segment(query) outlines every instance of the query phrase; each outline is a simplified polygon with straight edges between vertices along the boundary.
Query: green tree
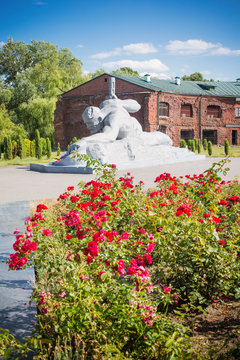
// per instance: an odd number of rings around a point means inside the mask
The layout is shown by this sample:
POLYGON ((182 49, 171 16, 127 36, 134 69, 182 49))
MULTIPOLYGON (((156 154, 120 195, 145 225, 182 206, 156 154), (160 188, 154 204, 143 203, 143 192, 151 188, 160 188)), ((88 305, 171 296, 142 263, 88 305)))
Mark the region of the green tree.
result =
POLYGON ((60 144, 58 141, 57 150, 57 156, 59 156, 61 152, 60 144))
POLYGON ((208 145, 208 143, 207 138, 204 138, 203 143, 203 147, 206 152, 208 145))
POLYGON ((47 140, 47 150, 46 154, 48 159, 52 158, 51 157, 52 150, 51 147, 51 143, 49 138, 47 138, 46 142, 47 140))
POLYGON ((212 154, 212 142, 210 141, 208 141, 208 155, 211 156, 212 154))
POLYGON ((89 74, 91 79, 93 79, 107 72, 102 68, 101 68, 97 70, 93 73, 91 73, 89 74))
POLYGON ((194 73, 193 73, 189 75, 184 75, 182 78, 182 80, 187 81, 187 80, 190 81, 209 81, 213 82, 215 80, 211 78, 210 80, 206 79, 205 80, 203 76, 200 72, 196 72, 194 73))
POLYGON ((9 135, 7 138, 6 154, 6 158, 7 160, 11 160, 13 158, 12 149, 12 143, 11 138, 9 135))
POLYGON ((201 151, 201 141, 202 140, 198 139, 197 147, 197 151, 200 155, 201 151))
POLYGON ((228 156, 229 154, 229 143, 227 139, 226 139, 224 143, 224 147, 225 155, 228 156))
POLYGON ((35 157, 35 140, 32 140, 30 144, 30 155, 31 157, 35 157))
POLYGON ((35 133, 35 154, 37 158, 37 159, 41 159, 42 155, 42 145, 40 135, 38 130, 36 130, 35 133))
POLYGON ((78 59, 67 49, 58 49, 58 47, 48 42, 38 41, 33 40, 29 45, 22 42, 9 42, 0 48, 0 75, 2 75, 2 80, 0 86, 0 99, 3 98, 8 111, 15 123, 19 124, 23 124, 28 133, 28 139, 34 139, 36 129, 39 129, 41 136, 53 138, 54 127, 53 126, 53 121, 55 106, 57 99, 57 95, 70 89, 90 79, 90 76, 84 75, 82 71, 82 62, 78 59))
POLYGON ((121 75, 132 76, 139 77, 140 76, 138 72, 134 70, 129 67, 121 67, 121 68, 111 72, 111 74, 116 75, 121 75))
POLYGON ((22 160, 23 156, 23 146, 22 142, 23 144, 23 139, 21 135, 20 134, 17 138, 17 156, 19 156, 22 160))
POLYGON ((17 125, 12 122, 9 116, 7 110, 6 112, 5 105, 3 104, 1 105, 0 106, 0 138, 4 138, 4 136, 11 136, 11 138, 16 139, 18 135, 25 136, 25 132, 23 126, 21 125, 17 125))
POLYGON ((187 146, 186 141, 183 139, 181 139, 180 142, 180 148, 186 148, 187 146))

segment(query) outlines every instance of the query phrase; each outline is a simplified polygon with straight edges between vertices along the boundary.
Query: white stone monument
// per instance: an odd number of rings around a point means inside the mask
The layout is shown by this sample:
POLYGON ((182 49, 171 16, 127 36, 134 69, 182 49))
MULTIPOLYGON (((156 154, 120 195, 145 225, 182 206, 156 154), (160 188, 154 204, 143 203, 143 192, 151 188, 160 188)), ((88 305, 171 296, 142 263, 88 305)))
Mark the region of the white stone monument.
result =
POLYGON ((93 159, 99 159, 101 163, 116 164, 118 169, 125 169, 150 166, 161 164, 188 161, 205 158, 203 155, 197 155, 187 149, 178 148, 172 146, 172 141, 169 136, 159 131, 153 132, 143 132, 140 124, 131 114, 137 112, 141 107, 135 100, 129 99, 124 100, 118 99, 115 93, 115 78, 110 78, 109 89, 109 95, 106 100, 101 103, 99 108, 92 106, 86 108, 82 115, 84 121, 91 134, 90 136, 83 138, 71 145, 66 153, 62 154, 61 159, 46 165, 44 164, 30 164, 30 170, 46 172, 62 172, 85 173, 92 173, 92 168, 86 168, 84 162, 77 159, 77 157, 73 157, 72 151, 82 154, 87 154, 93 159))

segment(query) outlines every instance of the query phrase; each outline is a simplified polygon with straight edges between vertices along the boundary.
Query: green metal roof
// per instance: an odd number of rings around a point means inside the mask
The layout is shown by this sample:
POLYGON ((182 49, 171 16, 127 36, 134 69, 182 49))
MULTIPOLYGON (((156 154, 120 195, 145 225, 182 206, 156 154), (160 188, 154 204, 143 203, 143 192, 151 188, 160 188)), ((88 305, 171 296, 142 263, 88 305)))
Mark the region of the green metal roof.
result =
POLYGON ((240 97, 240 83, 236 81, 231 82, 215 81, 217 82, 191 81, 185 81, 181 80, 181 84, 177 85, 174 80, 166 80, 151 78, 151 82, 146 82, 145 78, 137 77, 133 77, 129 76, 106 74, 122 80, 123 80, 152 91, 158 91, 175 94, 188 95, 201 95, 206 96, 229 97, 240 97))

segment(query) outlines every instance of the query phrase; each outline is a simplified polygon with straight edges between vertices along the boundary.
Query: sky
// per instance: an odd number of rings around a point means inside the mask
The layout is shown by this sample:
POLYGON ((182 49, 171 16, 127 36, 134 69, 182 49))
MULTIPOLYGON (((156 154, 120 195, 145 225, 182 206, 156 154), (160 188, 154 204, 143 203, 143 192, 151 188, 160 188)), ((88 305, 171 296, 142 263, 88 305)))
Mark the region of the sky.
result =
POLYGON ((12 36, 13 41, 22 41, 29 44, 33 40, 49 42, 56 45, 60 48, 68 48, 83 64, 82 68, 85 73, 94 72, 102 67, 108 72, 127 66, 138 71, 140 75, 148 74, 164 79, 191 74, 195 72, 201 72, 204 78, 225 81, 234 81, 240 77, 240 0, 163 0, 123 0, 119 1, 113 0, 13 0, 7 1, 1 0, 0 42, 0 46, 8 41, 8 36, 12 36))

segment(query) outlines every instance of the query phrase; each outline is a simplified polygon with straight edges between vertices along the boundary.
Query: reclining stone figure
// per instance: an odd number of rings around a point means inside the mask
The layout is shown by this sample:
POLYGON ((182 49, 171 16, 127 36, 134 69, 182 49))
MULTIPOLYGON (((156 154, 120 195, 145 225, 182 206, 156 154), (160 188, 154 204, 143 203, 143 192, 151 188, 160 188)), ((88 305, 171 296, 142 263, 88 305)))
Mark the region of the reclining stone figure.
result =
MULTIPOLYGON (((101 103, 99 108, 92 106, 86 108, 82 115, 84 121, 87 127, 90 131, 92 135, 83 138, 71 145, 64 156, 56 165, 68 165, 72 151, 76 151, 78 153, 91 155, 94 145, 98 144, 99 155, 100 159, 102 154, 107 151, 107 144, 111 143, 115 143, 126 138, 130 147, 132 142, 137 140, 141 146, 153 147, 157 145, 165 145, 172 146, 172 141, 169 136, 158 131, 154 132, 144 132, 139 122, 129 114, 137 112, 140 108, 140 106, 137 101, 130 99, 122 100, 115 97, 107 100, 106 100, 101 103)), ((93 150, 95 159, 97 155, 93 150)), ((74 163, 74 161, 70 161, 69 165, 74 163)))

